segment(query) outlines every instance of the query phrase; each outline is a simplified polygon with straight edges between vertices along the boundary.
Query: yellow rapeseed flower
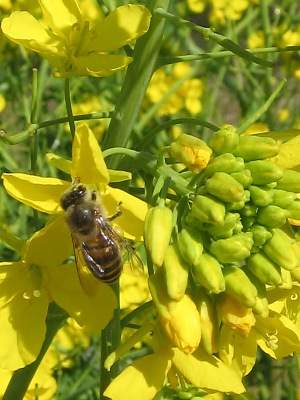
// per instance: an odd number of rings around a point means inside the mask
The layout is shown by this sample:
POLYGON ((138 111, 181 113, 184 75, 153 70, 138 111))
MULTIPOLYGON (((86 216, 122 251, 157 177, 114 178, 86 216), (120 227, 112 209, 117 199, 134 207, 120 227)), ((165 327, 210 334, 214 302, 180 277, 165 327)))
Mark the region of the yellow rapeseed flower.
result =
POLYGON ((21 260, 16 262, 4 262, 0 264, 0 284, 1 288, 0 311, 0 321, 2 328, 0 332, 0 340, 2 344, 0 351, 0 368, 11 370, 17 370, 34 361, 38 355, 45 338, 46 328, 45 321, 49 304, 53 301, 62 308, 81 325, 94 332, 99 332, 110 320, 117 305, 116 299, 112 289, 95 278, 98 289, 93 299, 83 292, 77 274, 75 263, 64 263, 70 255, 72 244, 69 238, 67 228, 62 219, 55 219, 33 235, 23 246, 21 260), (102 310, 101 316, 95 317, 100 308, 102 310))
POLYGON ((54 73, 55 77, 65 77, 90 75, 96 77, 107 76, 126 66, 131 62, 133 58, 122 55, 109 53, 124 46, 144 34, 148 29, 151 15, 148 9, 139 5, 128 5, 120 6, 105 18, 99 20, 95 25, 91 26, 92 21, 85 19, 86 15, 82 13, 76 0, 63 1, 59 0, 48 1, 44 0, 38 0, 43 14, 43 21, 38 20, 27 11, 15 11, 8 17, 3 19, 1 27, 4 34, 12 41, 40 54, 44 58, 46 58, 55 69, 54 73))
MULTIPOLYGON (((79 178, 81 183, 94 186, 98 188, 102 197, 103 204, 109 215, 113 215, 116 211, 118 204, 122 202, 122 214, 117 221, 127 238, 141 240, 143 235, 143 223, 148 207, 146 203, 122 190, 107 186, 110 181, 110 176, 114 176, 115 181, 122 180, 130 178, 130 174, 116 171, 108 171, 99 145, 93 133, 86 124, 77 127, 72 149, 72 162, 56 156, 51 155, 51 159, 52 163, 65 172, 70 174, 72 179, 79 178)), ((51 178, 41 177, 20 173, 5 173, 2 176, 6 191, 13 197, 25 204, 47 214, 62 214, 63 210, 60 204, 60 200, 63 193, 70 187, 72 183, 56 178, 51 178)))

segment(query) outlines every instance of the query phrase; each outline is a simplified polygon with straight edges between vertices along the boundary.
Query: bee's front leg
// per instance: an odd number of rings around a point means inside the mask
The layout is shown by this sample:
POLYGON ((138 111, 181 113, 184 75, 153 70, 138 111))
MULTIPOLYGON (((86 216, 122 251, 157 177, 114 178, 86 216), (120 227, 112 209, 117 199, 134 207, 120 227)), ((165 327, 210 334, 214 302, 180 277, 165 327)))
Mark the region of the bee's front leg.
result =
POLYGON ((116 213, 111 216, 107 217, 107 220, 110 221, 111 221, 117 218, 122 215, 122 211, 121 211, 120 207, 122 204, 122 202, 119 202, 117 205, 116 209, 116 213))

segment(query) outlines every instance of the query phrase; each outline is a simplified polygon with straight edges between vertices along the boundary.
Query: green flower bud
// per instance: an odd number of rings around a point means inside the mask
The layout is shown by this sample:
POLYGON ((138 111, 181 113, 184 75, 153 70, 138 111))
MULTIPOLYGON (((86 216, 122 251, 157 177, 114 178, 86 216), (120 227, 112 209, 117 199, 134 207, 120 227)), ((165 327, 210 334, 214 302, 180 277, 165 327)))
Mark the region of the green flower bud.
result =
POLYGON ((250 170, 252 177, 254 185, 265 185, 270 183, 279 181, 282 178, 284 169, 281 166, 277 165, 270 161, 266 160, 258 160, 254 161, 246 162, 246 168, 250 170))
POLYGON ((185 134, 181 134, 175 142, 171 143, 170 148, 170 152, 171 156, 184 164, 191 170, 197 173, 204 169, 207 165, 210 159, 212 153, 212 149, 202 140, 194 136, 185 134))
POLYGON ((219 293, 225 290, 225 283, 224 278, 222 272, 222 268, 218 261, 214 257, 208 253, 203 253, 201 256, 199 261, 197 265, 193 265, 192 270, 193 275, 195 280, 200 284, 209 290, 213 293, 219 293))
POLYGON ((250 170, 246 168, 239 172, 235 172, 231 173, 231 176, 245 188, 247 188, 252 182, 252 176, 250 170))
POLYGON ((254 307, 253 308, 253 312, 257 314, 262 316, 264 318, 268 317, 269 313, 267 294, 266 285, 259 280, 246 266, 244 269, 244 271, 252 283, 256 288, 258 292, 258 295, 256 299, 256 303, 254 307))
POLYGON ((239 137, 239 144, 234 153, 235 156, 240 156, 246 161, 258 160, 262 160, 268 158, 273 157, 279 154, 280 149, 277 143, 273 138, 269 137, 263 137, 251 135, 249 136, 244 135, 239 137))
POLYGON ((218 350, 219 336, 219 325, 218 318, 216 310, 215 305, 212 298, 203 288, 198 286, 192 293, 194 302, 198 311, 200 316, 201 326, 201 344, 207 353, 210 354, 216 353, 218 350))
POLYGON ((281 189, 290 192, 299 193, 300 191, 300 172, 292 170, 284 170, 283 175, 279 181, 277 183, 277 189, 281 189))
POLYGON ((290 205, 286 207, 287 211, 291 212, 290 213, 290 218, 300 220, 300 200, 298 199, 294 201, 290 205))
POLYGON ((242 158, 237 158, 233 156, 234 155, 230 153, 227 153, 220 155, 212 159, 207 166, 204 172, 205 176, 208 178, 210 177, 217 172, 224 172, 229 173, 241 171, 243 170, 245 166, 244 161, 242 158))
POLYGON ((251 202, 258 206, 263 207, 264 207, 272 203, 273 197, 273 189, 269 189, 268 187, 251 185, 248 188, 251 198, 251 202))
POLYGON ((251 308, 255 306, 256 302, 256 298, 258 294, 256 287, 252 283, 244 271, 233 263, 224 267, 223 271, 226 287, 225 291, 229 296, 233 297, 236 301, 245 306, 251 308))
POLYGON ((264 244, 263 249, 267 256, 277 264, 281 267, 290 271, 297 267, 298 263, 297 257, 293 249, 292 242, 289 236, 284 232, 280 229, 274 229, 270 232, 272 233, 272 237, 264 244))
POLYGON ((258 223, 266 226, 272 228, 278 228, 282 226, 286 223, 287 218, 291 217, 290 216, 290 212, 274 205, 269 205, 267 206, 259 209, 257 215, 257 221, 258 223))
POLYGON ((250 231, 252 233, 254 244, 254 246, 260 247, 261 246, 268 240, 272 237, 272 233, 265 227, 261 225, 256 224, 251 226, 250 231))
POLYGON ((289 206, 293 203, 294 200, 296 200, 297 196, 296 194, 292 192, 288 192, 284 190, 279 189, 275 188, 277 189, 273 189, 273 199, 272 204, 282 208, 285 208, 289 206))
POLYGON ((224 222, 225 212, 225 207, 222 202, 220 202, 216 199, 214 197, 210 196, 197 195, 192 205, 191 210, 191 214, 197 219, 201 222, 205 223, 210 223, 215 224, 224 222))
POLYGON ((165 274, 167 292, 170 298, 174 300, 180 300, 183 296, 185 292, 187 286, 189 270, 188 264, 183 260, 180 254, 177 244, 173 243, 168 246, 165 257, 163 266, 163 270, 165 274))
POLYGON ((248 257, 250 254, 251 249, 253 245, 253 241, 252 234, 249 232, 245 233, 237 234, 225 239, 220 239, 212 243, 210 248, 210 252, 217 258, 220 263, 231 263, 240 261, 248 257))
POLYGON ((177 236, 177 242, 180 253, 183 259, 190 264, 194 265, 198 263, 203 251, 203 240, 202 233, 198 230, 194 228, 190 227, 186 227, 181 230, 177 236))
POLYGON ((171 313, 174 307, 175 307, 176 301, 174 301, 168 296, 166 288, 166 282, 164 272, 162 268, 158 268, 156 272, 149 277, 148 283, 150 292, 154 303, 159 314, 166 319, 171 319, 171 313))
POLYGON ((282 279, 281 274, 280 267, 270 259, 261 251, 251 255, 247 258, 246 263, 248 269, 263 283, 269 285, 276 286, 280 286, 282 283, 282 279))
POLYGON ((257 221, 255 216, 247 216, 241 215, 241 220, 243 227, 243 231, 246 231, 250 229, 257 221))
POLYGON ((173 225, 173 216, 172 212, 168 207, 159 205, 149 209, 146 215, 144 227, 144 234, 145 246, 148 251, 153 262, 157 266, 162 266, 168 246, 170 241, 173 225))
POLYGON ((243 186, 239 183, 230 175, 224 172, 216 172, 212 177, 207 180, 205 186, 208 192, 216 197, 221 200, 227 202, 237 202, 242 200, 244 194, 244 190, 243 186))
POLYGON ((247 203, 244 208, 240 211, 242 215, 248 217, 252 216, 250 217, 256 216, 258 209, 259 208, 255 205, 251 203, 247 203))
POLYGON ((209 146, 213 149, 214 153, 218 155, 226 153, 233 153, 236 148, 237 148, 239 141, 239 137, 235 130, 236 129, 232 126, 229 125, 224 128, 214 133, 209 142, 209 146))
POLYGON ((281 275, 283 283, 280 285, 280 289, 284 289, 288 290, 292 289, 293 284, 291 272, 293 272, 286 269, 282 268, 281 269, 281 275))
POLYGON ((239 230, 241 228, 240 221, 240 215, 237 213, 226 212, 225 217, 223 223, 215 225, 209 224, 205 224, 204 227, 205 230, 217 238, 224 238, 232 236, 233 232, 237 229, 239 230))

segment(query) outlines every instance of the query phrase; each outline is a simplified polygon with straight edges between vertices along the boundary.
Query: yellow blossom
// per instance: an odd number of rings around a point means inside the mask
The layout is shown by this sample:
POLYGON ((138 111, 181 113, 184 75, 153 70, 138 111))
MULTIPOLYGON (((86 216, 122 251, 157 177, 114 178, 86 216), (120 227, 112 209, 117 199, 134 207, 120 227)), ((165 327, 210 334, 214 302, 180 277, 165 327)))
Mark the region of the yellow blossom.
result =
POLYGON ((52 222, 48 223, 45 228, 35 233, 23 246, 21 260, 16 262, 5 262, 0 264, 0 278, 1 294, 0 305, 0 320, 2 328, 0 332, 0 338, 2 345, 0 351, 0 368, 15 370, 21 368, 35 360, 44 341, 46 330, 45 321, 49 304, 53 301, 62 308, 81 325, 93 332, 99 332, 110 320, 116 307, 116 299, 111 288, 94 278, 98 290, 93 298, 84 293, 80 284, 74 263, 65 263, 71 251, 72 244, 68 236, 67 228, 62 219, 57 219, 52 222), (101 317, 95 319, 95 313, 102 309, 101 317))
MULTIPOLYGON (((119 189, 113 188, 108 186, 110 179, 110 174, 114 175, 116 180, 130 179, 130 174, 124 174, 121 170, 119 175, 116 171, 108 171, 105 164, 100 147, 93 133, 86 124, 77 127, 72 149, 72 162, 56 156, 50 158, 56 166, 69 174, 74 178, 80 178, 81 183, 89 185, 97 186, 102 196, 103 203, 109 215, 113 215, 116 211, 117 205, 122 202, 122 214, 118 219, 118 223, 124 232, 126 237, 141 241, 143 234, 143 222, 148 208, 146 203, 119 189)), ((60 199, 62 195, 71 185, 71 183, 57 178, 49 178, 41 177, 19 173, 6 173, 2 175, 5 188, 10 195, 23 203, 40 211, 50 214, 64 214, 60 204, 60 199)))
POLYGON ((15 11, 8 17, 3 19, 1 27, 4 34, 12 41, 38 53, 49 61, 55 69, 54 73, 55 77, 65 77, 90 75, 98 77, 107 76, 125 67, 131 62, 133 58, 122 55, 109 53, 129 43, 145 33, 148 29, 150 20, 150 13, 147 8, 137 5, 126 5, 119 7, 106 17, 98 20, 95 25, 91 26, 92 21, 86 20, 86 16, 82 13, 76 0, 69 0, 67 5, 63 0, 54 0, 50 2, 45 0, 38 0, 43 14, 43 23, 26 11, 15 11))
POLYGON ((175 114, 185 108, 190 114, 195 115, 199 114, 202 109, 201 98, 203 90, 203 84, 201 80, 196 78, 191 79, 189 75, 192 71, 188 63, 177 63, 173 68, 171 74, 161 69, 157 70, 153 75, 147 90, 146 96, 151 103, 156 104, 161 101, 162 104, 158 111, 158 115, 166 115, 175 114), (177 85, 182 81, 179 87, 173 85, 177 85))
POLYGON ((160 321, 166 333, 173 344, 187 354, 193 353, 197 348, 201 339, 201 330, 200 317, 197 308, 189 296, 185 294, 179 301, 173 303, 173 305, 170 311, 170 319, 164 318, 163 316, 159 316, 160 321))
POLYGON ((222 294, 219 295, 217 304, 218 308, 218 312, 221 319, 224 324, 226 324, 234 330, 241 334, 247 335, 255 324, 255 318, 251 309, 247 308, 239 303, 235 300, 226 294, 222 294))

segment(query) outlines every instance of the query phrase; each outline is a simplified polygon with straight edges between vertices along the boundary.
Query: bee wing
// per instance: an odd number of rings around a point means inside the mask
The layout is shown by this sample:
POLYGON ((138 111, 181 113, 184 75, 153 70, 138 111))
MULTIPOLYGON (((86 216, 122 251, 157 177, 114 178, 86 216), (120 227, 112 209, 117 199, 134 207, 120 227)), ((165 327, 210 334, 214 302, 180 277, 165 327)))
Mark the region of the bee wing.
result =
POLYGON ((127 274, 135 276, 142 276, 144 273, 144 267, 141 259, 138 254, 135 250, 126 240, 122 239, 122 244, 121 242, 120 246, 122 250, 123 262, 123 271, 127 274))
POLYGON ((77 271, 80 283, 83 290, 90 298, 95 296, 99 286, 98 280, 94 276, 86 264, 83 256, 81 244, 77 241, 75 236, 72 233, 72 239, 73 243, 75 260, 76 264, 77 271))

